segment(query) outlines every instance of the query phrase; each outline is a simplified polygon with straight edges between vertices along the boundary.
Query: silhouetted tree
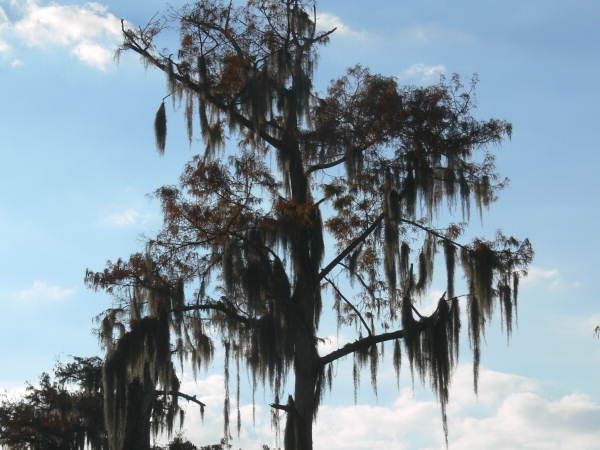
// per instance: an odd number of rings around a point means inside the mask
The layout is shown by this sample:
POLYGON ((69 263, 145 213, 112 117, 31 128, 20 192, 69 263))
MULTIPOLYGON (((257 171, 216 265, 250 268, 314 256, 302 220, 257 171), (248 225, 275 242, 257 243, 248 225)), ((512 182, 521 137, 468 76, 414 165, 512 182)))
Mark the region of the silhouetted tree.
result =
MULTIPOLYGON (((109 446, 104 423, 103 405, 102 360, 97 357, 74 357, 72 362, 66 364, 58 363, 54 370, 54 380, 46 373, 41 374, 39 386, 28 384, 24 397, 13 399, 6 398, 0 404, 0 447, 7 450, 109 450, 109 446)), ((151 424, 154 429, 162 430, 160 423, 167 419, 163 398, 164 392, 155 392, 153 398, 151 424)), ((168 445, 184 445, 183 450, 188 443, 180 435, 168 445)), ((179 392, 178 395, 203 407, 204 405, 195 398, 179 392)))
POLYGON ((104 420, 108 434, 108 439, 111 450, 149 449, 151 436, 156 436, 164 432, 171 435, 177 416, 181 427, 184 420, 184 411, 180 409, 178 400, 182 398, 199 406, 202 417, 205 405, 194 396, 188 395, 180 391, 178 379, 171 361, 171 350, 169 346, 169 331, 165 313, 158 314, 158 317, 138 317, 134 311, 129 310, 130 329, 126 330, 119 321, 119 316, 125 312, 121 309, 112 309, 103 319, 100 334, 103 344, 107 349, 107 355, 102 368, 102 375, 104 398, 104 420), (113 329, 117 325, 120 329, 119 339, 113 339, 113 329))
MULTIPOLYGON (((147 251, 109 264, 103 272, 87 272, 89 285, 118 294, 121 303, 108 313, 103 336, 111 343, 115 325, 129 330, 109 351, 105 372, 108 434, 127 426, 124 393, 133 378, 168 391, 175 387, 171 355, 190 359, 194 368, 211 361, 215 339, 224 343, 226 386, 230 360, 247 365, 254 381, 271 387, 276 399, 271 406, 286 413, 285 450, 313 449, 312 426, 325 387, 332 384, 332 365, 340 358, 353 355, 355 384, 364 365, 368 365, 374 388, 385 342, 392 345, 394 367, 399 371, 403 352, 415 372, 430 385, 440 401, 445 433, 449 381, 458 356, 461 302, 466 304, 470 342, 474 353, 474 384, 476 390, 481 335, 498 302, 507 332, 511 331, 519 278, 532 258, 531 244, 498 234, 494 240, 476 239, 470 243, 459 243, 462 225, 438 223, 442 209, 460 209, 463 221, 468 221, 473 204, 480 212, 492 203, 503 183, 495 172, 494 157, 485 149, 510 135, 511 125, 499 120, 478 121, 471 114, 473 103, 470 89, 465 90, 456 77, 430 87, 401 87, 393 77, 377 75, 358 65, 333 82, 323 98, 314 93, 312 81, 318 46, 326 43, 335 30, 317 31, 315 4, 300 0, 250 0, 238 7, 224 1, 208 0, 189 5, 139 29, 124 29, 123 49, 138 53, 145 64, 165 72, 174 103, 183 102, 191 144, 196 117, 206 148, 185 167, 179 187, 166 186, 155 192, 163 206, 164 228, 147 243, 147 251), (324 299, 341 325, 356 326, 358 339, 329 354, 318 354, 318 330, 324 299), (434 312, 427 317, 417 310, 416 301, 429 289, 437 251, 443 252, 448 285, 434 312), (180 48, 162 50, 155 39, 171 20, 180 31, 180 48), (457 263, 466 277, 465 295, 456 295, 454 282, 457 263), (279 400, 287 374, 293 373, 293 391, 284 405, 279 400), (238 138, 237 147, 224 149, 226 139, 238 138), (268 162, 275 157, 276 169, 268 162)), ((163 102, 156 115, 155 128, 158 151, 166 150, 166 111, 163 102)), ((230 400, 227 394, 224 411, 226 440, 229 435, 230 400)))
POLYGON ((88 358, 75 357, 73 362, 68 364, 58 364, 54 371, 54 381, 47 373, 41 374, 39 386, 28 385, 24 397, 15 400, 5 399, 0 404, 0 446, 5 449, 54 450, 104 450, 108 448, 102 415, 103 397, 101 387, 101 359, 96 357, 88 358))

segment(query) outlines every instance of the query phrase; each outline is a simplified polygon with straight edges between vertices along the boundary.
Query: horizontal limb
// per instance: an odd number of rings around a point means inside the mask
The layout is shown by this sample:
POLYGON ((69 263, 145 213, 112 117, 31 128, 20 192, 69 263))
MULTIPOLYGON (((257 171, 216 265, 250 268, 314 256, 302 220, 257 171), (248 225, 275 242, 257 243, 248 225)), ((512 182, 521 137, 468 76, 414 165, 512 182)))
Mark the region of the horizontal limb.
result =
MULTIPOLYGON (((375 344, 391 340, 404 338, 407 335, 408 331, 403 329, 392 332, 390 332, 377 335, 373 335, 359 339, 351 343, 347 344, 341 348, 330 353, 320 358, 320 364, 323 366, 343 357, 347 355, 355 352, 361 349, 365 349, 375 344)), ((426 328, 424 322, 418 321, 420 322, 415 322, 414 327, 410 332, 419 332, 426 328)))
MULTIPOLYGON (((177 391, 167 391, 166 394, 168 395, 182 398, 190 402, 192 402, 198 405, 203 409, 207 406, 205 404, 196 398, 196 395, 190 395, 177 391)), ((156 394, 157 395, 164 395, 165 393, 164 391, 158 390, 157 389, 156 394)))

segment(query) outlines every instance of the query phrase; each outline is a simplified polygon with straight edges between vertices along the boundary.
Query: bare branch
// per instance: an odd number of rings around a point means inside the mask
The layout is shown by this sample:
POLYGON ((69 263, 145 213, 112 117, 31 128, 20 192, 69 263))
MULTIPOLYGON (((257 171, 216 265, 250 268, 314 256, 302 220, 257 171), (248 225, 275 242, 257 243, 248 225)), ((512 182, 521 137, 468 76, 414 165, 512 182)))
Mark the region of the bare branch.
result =
POLYGON ((306 171, 306 175, 308 175, 315 171, 329 168, 334 167, 346 161, 346 157, 343 157, 336 160, 326 163, 317 164, 312 166, 308 167, 306 171))
MULTIPOLYGON (((196 398, 196 394, 192 396, 178 391, 167 391, 166 393, 167 395, 180 397, 190 402, 192 402, 200 406, 202 409, 206 407, 206 404, 205 404, 196 398)), ((164 395, 165 393, 166 392, 160 390, 156 390, 156 395, 164 395)))
POLYGON ((247 325, 253 325, 256 321, 256 319, 242 314, 232 306, 231 302, 221 301, 215 301, 217 302, 205 303, 198 303, 186 306, 173 310, 172 312, 204 311, 209 311, 209 310, 221 312, 229 318, 243 323, 247 325))
POLYGON ((382 212, 371 225, 366 229, 356 238, 333 260, 319 273, 319 280, 323 280, 336 266, 368 237, 377 227, 382 221, 385 215, 382 212))
POLYGON ((360 283, 369 294, 371 298, 375 303, 377 299, 375 296, 374 290, 370 287, 368 285, 364 279, 360 274, 356 272, 351 270, 349 266, 342 262, 340 262, 339 265, 344 268, 350 272, 351 276, 356 276, 360 283))
POLYGON ((341 298, 352 308, 359 318, 363 325, 366 329, 368 333, 369 336, 372 336, 373 334, 370 328, 363 317, 359 310, 348 300, 333 282, 332 280, 327 277, 323 277, 334 289, 341 298))
POLYGON ((406 219, 400 219, 400 221, 407 224, 414 226, 423 230, 430 234, 439 238, 453 245, 464 249, 468 249, 468 247, 453 240, 445 236, 433 229, 425 226, 414 221, 406 219))
POLYGON ((271 403, 270 405, 272 408, 284 411, 288 413, 292 410, 291 409, 289 405, 284 405, 275 403, 271 403))

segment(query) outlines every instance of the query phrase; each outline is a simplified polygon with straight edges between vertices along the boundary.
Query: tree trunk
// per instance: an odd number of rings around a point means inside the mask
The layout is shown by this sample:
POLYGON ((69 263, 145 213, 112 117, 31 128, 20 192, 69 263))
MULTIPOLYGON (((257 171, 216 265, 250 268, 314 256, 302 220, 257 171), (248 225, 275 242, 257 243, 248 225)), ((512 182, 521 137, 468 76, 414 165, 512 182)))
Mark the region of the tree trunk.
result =
POLYGON ((118 425, 122 430, 113 450, 150 450, 151 420, 152 409, 156 398, 155 386, 150 377, 147 366, 144 371, 144 381, 137 378, 130 382, 127 387, 126 398, 126 410, 123 424, 118 425))
POLYGON ((312 435, 312 427, 315 411, 317 407, 315 395, 318 369, 318 354, 312 337, 305 334, 297 339, 295 361, 295 376, 294 399, 288 402, 288 408, 285 435, 285 450, 312 450, 313 446, 312 435))
MULTIPOLYGON (((319 356, 316 346, 315 313, 320 304, 320 286, 318 275, 320 261, 316 261, 311 252, 313 240, 322 238, 314 236, 315 231, 314 227, 306 226, 299 230, 292 241, 291 250, 295 280, 295 286, 292 301, 294 308, 293 317, 295 340, 294 372, 295 378, 294 397, 288 400, 287 415, 284 442, 285 450, 313 450, 312 433, 313 419, 318 406, 315 394, 319 367, 319 356)), ((296 70, 291 89, 288 93, 288 107, 283 151, 286 160, 292 198, 297 205, 303 205, 311 201, 310 188, 297 138, 298 130, 297 105, 298 79, 301 78, 302 70, 298 54, 296 60, 296 70)))
POLYGON ((299 251, 295 256, 304 263, 298 266, 295 294, 292 299, 295 307, 294 315, 295 329, 295 345, 294 368, 295 383, 294 388, 294 397, 288 401, 287 416, 284 445, 285 450, 312 450, 313 446, 312 435, 312 426, 318 403, 316 391, 319 371, 319 355, 316 347, 315 324, 315 308, 320 302, 319 298, 320 294, 316 268, 310 263, 309 252, 308 248, 310 244, 306 238, 297 240, 293 246, 299 251))
POLYGON ((155 398, 155 392, 137 380, 129 384, 128 391, 128 401, 126 423, 121 450, 146 450, 150 449, 150 433, 152 405, 155 398))

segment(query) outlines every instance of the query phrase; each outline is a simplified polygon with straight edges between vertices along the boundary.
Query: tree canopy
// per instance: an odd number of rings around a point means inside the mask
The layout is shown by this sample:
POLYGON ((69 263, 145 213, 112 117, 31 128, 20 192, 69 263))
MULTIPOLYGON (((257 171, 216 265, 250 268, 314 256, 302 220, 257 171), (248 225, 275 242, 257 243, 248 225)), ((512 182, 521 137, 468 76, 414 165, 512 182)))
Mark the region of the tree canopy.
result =
MULTIPOLYGON (((473 115, 472 86, 465 88, 456 76, 429 87, 400 86, 395 78, 377 74, 356 65, 331 84, 325 96, 316 93, 312 82, 318 47, 327 43, 336 30, 319 31, 315 3, 301 0, 250 0, 241 6, 218 0, 194 2, 138 29, 123 27, 124 41, 121 50, 137 52, 145 65, 164 71, 175 106, 182 103, 191 144, 197 122, 205 147, 185 167, 178 186, 165 186, 156 191, 165 218, 162 230, 146 243, 146 251, 110 263, 102 272, 87 271, 88 285, 116 294, 118 301, 103 321, 102 336, 108 350, 104 373, 105 412, 112 449, 117 449, 127 424, 127 390, 133 381, 145 389, 175 390, 178 386, 172 358, 189 361, 195 369, 210 363, 216 344, 224 346, 226 387, 232 361, 248 368, 253 384, 272 388, 274 409, 286 412, 285 450, 313 449, 312 427, 324 390, 333 384, 332 365, 345 356, 353 356, 355 384, 366 364, 374 387, 385 344, 392 345, 393 364, 398 374, 404 354, 413 372, 430 385, 440 402, 445 433, 449 382, 458 357, 461 322, 460 307, 465 307, 474 364, 474 385, 476 390, 482 332, 498 308, 507 332, 511 332, 520 279, 533 255, 530 243, 499 233, 493 238, 461 242, 461 236, 474 208, 481 216, 506 183, 496 172, 490 146, 511 135, 511 124, 498 119, 478 120, 473 115), (334 313, 339 325, 356 330, 356 340, 323 356, 317 350, 321 312, 334 313), (437 267, 445 267, 446 291, 430 315, 418 311, 418 299, 428 292, 437 267), (160 49, 160 31, 173 25, 181 32, 179 49, 160 49), (455 292, 455 269, 464 273, 466 292, 455 292), (292 391, 282 403, 288 375, 292 375, 292 391), (459 223, 444 223, 442 219, 459 215, 459 223), (437 253, 443 253, 441 264, 435 264, 437 253), (274 169, 269 162, 272 155, 278 163, 274 169)), ((158 152, 167 149, 167 112, 163 99, 154 120, 158 152)), ((228 392, 224 408, 224 438, 229 440, 230 402, 228 392)))
POLYGON ((101 359, 96 357, 88 358, 75 357, 73 362, 66 364, 57 364, 54 373, 54 381, 47 372, 42 374, 38 386, 28 385, 24 396, 18 400, 4 399, 0 404, 0 447, 8 449, 52 450, 103 450, 108 449, 102 417, 101 359))
MULTIPOLYGON (((104 423, 103 405, 102 360, 98 357, 75 357, 68 363, 57 363, 52 376, 44 372, 40 377, 38 385, 28 384, 24 396, 6 397, 0 403, 0 447, 7 450, 110 450, 104 423)), ((151 450, 222 450, 227 448, 220 444, 197 448, 179 433, 166 447, 153 446, 151 450)), ((166 420, 163 397, 157 392, 153 406, 152 420, 162 422, 166 420)), ((200 401, 179 392, 185 399, 202 405, 200 401)), ((153 429, 161 429, 160 424, 154 424, 153 429)))

